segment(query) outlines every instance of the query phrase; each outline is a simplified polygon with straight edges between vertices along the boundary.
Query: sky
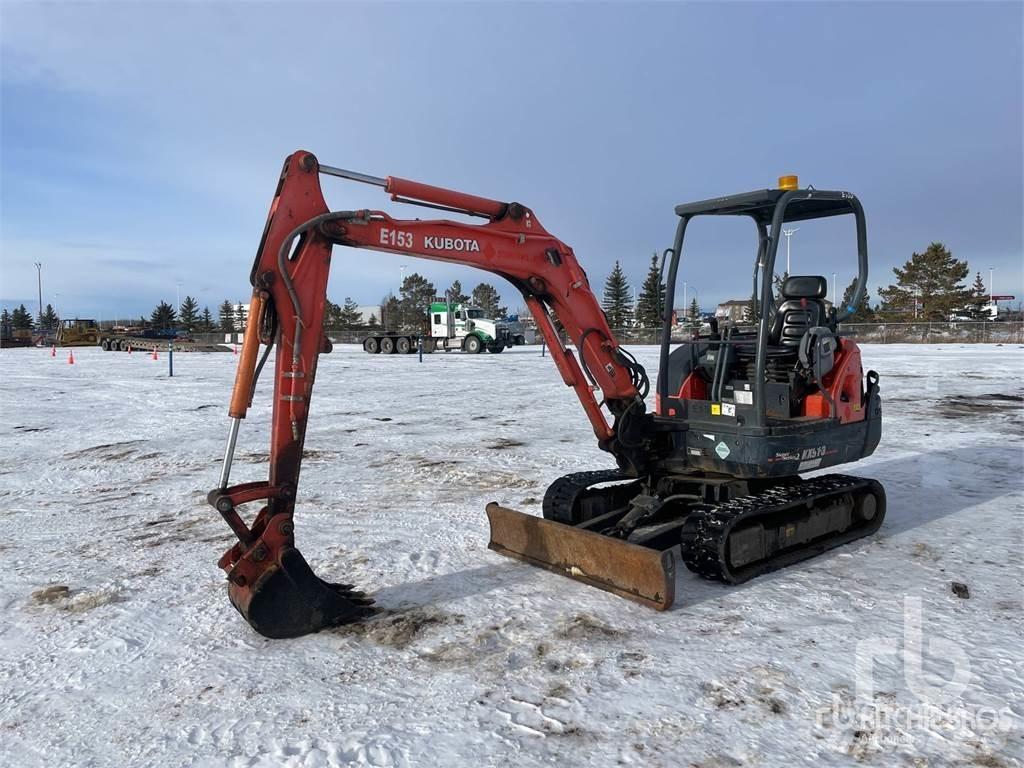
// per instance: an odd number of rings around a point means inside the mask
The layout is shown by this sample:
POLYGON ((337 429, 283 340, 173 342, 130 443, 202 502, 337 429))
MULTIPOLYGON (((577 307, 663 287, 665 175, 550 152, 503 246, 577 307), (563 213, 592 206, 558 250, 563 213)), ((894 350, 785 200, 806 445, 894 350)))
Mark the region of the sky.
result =
MULTIPOLYGON (((323 163, 379 176, 394 175, 528 205, 551 233, 572 246, 597 292, 617 259, 638 289, 653 255, 672 245, 678 203, 775 186, 779 174, 798 173, 802 185, 855 192, 868 216, 871 297, 912 254, 939 240, 984 277, 995 267, 995 293, 1024 295, 1022 3, 853 3, 462 4, 16 3, 0 4, 0 305, 37 307, 36 262, 42 262, 43 298, 63 315, 108 319, 147 316, 157 302, 192 295, 213 311, 224 299, 247 300, 249 271, 284 157, 298 148, 313 151, 323 163)), ((697 296, 705 311, 721 300, 748 296, 755 238, 750 221, 704 219, 689 229, 677 295, 697 296)), ((399 286, 402 267, 425 275, 438 287, 493 282, 513 310, 521 303, 511 286, 484 272, 406 257, 336 248, 328 296, 372 305, 399 286)), ((793 274, 835 274, 840 294, 856 273, 852 220, 809 223, 791 237, 793 274)), ((332 209, 377 208, 408 218, 425 216, 424 209, 394 204, 376 187, 323 178, 324 195, 332 209)))

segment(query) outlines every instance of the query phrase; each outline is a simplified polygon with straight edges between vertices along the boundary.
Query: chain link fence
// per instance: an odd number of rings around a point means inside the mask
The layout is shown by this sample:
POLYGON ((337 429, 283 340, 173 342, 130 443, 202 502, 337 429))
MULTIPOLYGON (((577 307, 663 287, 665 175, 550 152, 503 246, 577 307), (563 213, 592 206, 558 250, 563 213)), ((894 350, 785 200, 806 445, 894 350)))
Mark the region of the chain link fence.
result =
POLYGON ((840 333, 863 343, 1024 343, 1024 321, 956 321, 949 322, 869 323, 840 324, 840 333))
MULTIPOLYGON (((927 344, 948 343, 1024 343, 1024 321, 957 321, 950 322, 868 323, 844 323, 839 326, 839 331, 842 336, 864 343, 923 343, 927 344)), ((614 328, 615 336, 624 344, 661 344, 662 329, 614 328)), ((693 338, 693 330, 675 328, 672 332, 672 342, 683 342, 693 338)), ((700 335, 707 336, 707 328, 700 335)))
MULTIPOLYGON (((966 321, 962 322, 857 323, 843 323, 839 329, 843 336, 865 343, 922 343, 927 344, 950 343, 995 343, 1024 344, 1024 321, 966 321)), ((612 329, 616 337, 623 345, 660 345, 662 337, 662 329, 631 328, 612 329)), ((334 344, 361 344, 370 329, 327 329, 329 337, 334 344)), ((212 333, 208 334, 194 334, 195 340, 209 343, 241 343, 243 334, 212 333)), ((671 339, 675 344, 693 339, 693 329, 673 328, 671 339)), ((527 339, 538 345, 543 341, 538 334, 527 334, 527 339)), ((702 335, 708 335, 706 327, 702 335)))

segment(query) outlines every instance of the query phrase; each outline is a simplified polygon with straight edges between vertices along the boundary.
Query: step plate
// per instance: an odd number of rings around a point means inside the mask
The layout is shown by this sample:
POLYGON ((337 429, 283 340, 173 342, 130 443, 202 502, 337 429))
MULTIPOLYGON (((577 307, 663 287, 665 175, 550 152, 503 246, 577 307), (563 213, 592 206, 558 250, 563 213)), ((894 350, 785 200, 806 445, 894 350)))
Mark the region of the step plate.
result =
POLYGON ((675 595, 675 556, 673 550, 656 550, 503 507, 492 501, 486 508, 491 534, 488 546, 491 550, 646 605, 660 611, 672 607, 675 595))

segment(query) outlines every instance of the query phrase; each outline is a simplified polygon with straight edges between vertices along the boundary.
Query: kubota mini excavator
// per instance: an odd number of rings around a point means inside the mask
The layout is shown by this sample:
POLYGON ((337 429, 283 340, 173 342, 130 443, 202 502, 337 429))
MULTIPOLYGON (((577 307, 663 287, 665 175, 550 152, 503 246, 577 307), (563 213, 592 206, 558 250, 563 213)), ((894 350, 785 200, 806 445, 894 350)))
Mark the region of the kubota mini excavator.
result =
POLYGON ((798 475, 870 456, 881 437, 881 409, 877 373, 863 374, 858 345, 836 335, 837 323, 851 312, 825 308, 825 278, 803 275, 786 279, 776 302, 772 277, 781 228, 788 222, 849 214, 856 225, 859 276, 851 306, 856 306, 865 289, 868 269, 865 216, 857 197, 847 192, 798 188, 795 177, 782 177, 779 187, 677 206, 676 241, 665 254, 667 293, 654 412, 645 408, 650 383, 644 368, 616 340, 571 248, 547 232, 529 208, 392 177, 379 178, 323 165, 309 152, 298 151, 286 159, 251 274, 253 294, 229 412, 231 424, 219 485, 208 497, 239 539, 221 558, 232 603, 256 630, 267 637, 291 637, 364 618, 373 612, 372 601, 350 586, 321 581, 295 547, 293 518, 308 414, 319 355, 332 349, 322 324, 332 245, 380 250, 481 268, 506 278, 522 293, 565 384, 574 388, 602 448, 613 456, 618 468, 571 474, 554 481, 543 498, 543 519, 490 504, 491 549, 663 610, 674 603, 676 557, 703 577, 737 583, 875 532, 885 516, 885 493, 877 481, 832 474, 802 480, 798 475), (691 342, 671 345, 672 304, 687 224, 705 214, 749 217, 757 230, 758 244, 753 283, 763 311, 755 329, 730 327, 691 342), (252 401, 256 380, 276 343, 269 481, 229 485, 239 425, 252 401), (383 187, 393 200, 485 219, 480 225, 446 220, 398 220, 379 210, 329 211, 320 188, 321 174, 383 187), (249 525, 240 516, 238 506, 257 501, 264 505, 249 525), (560 321, 577 352, 561 344, 551 313, 560 321))

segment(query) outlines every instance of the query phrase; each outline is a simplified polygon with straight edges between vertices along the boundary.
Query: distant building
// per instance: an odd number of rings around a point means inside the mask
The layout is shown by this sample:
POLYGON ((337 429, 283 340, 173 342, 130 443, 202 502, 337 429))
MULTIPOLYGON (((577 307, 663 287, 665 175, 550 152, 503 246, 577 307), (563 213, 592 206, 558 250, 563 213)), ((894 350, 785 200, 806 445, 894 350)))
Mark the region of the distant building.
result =
MULTIPOLYGON (((720 321, 730 321, 738 323, 745 322, 747 310, 750 305, 750 299, 743 299, 741 300, 729 300, 718 304, 714 316, 720 321)), ((832 303, 827 299, 821 299, 827 313, 831 309, 832 303)), ((781 300, 777 297, 776 302, 781 300)))
POLYGON ((369 324, 371 316, 374 318, 377 324, 381 324, 382 320, 382 309, 381 305, 362 305, 357 307, 357 310, 360 314, 360 318, 359 323, 365 325, 369 324))
POLYGON ((729 300, 718 304, 715 313, 715 317, 720 320, 726 320, 739 323, 744 321, 747 309, 750 303, 750 299, 745 299, 741 300, 729 300))

